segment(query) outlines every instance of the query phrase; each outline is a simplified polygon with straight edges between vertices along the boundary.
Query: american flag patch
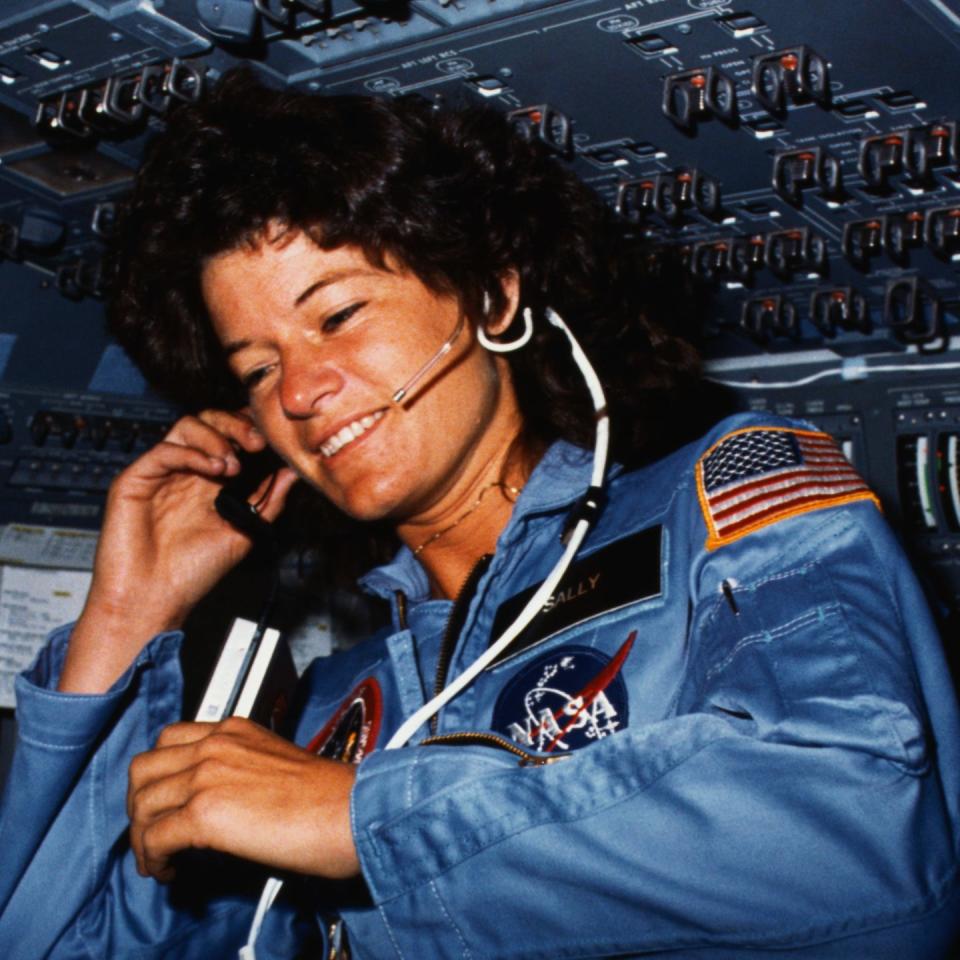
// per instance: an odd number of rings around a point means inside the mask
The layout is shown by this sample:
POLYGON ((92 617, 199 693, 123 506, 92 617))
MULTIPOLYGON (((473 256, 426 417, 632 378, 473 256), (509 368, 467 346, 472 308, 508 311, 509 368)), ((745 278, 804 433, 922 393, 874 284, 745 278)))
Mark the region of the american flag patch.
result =
POLYGON ((697 465, 698 492, 709 534, 706 547, 713 549, 784 518, 832 505, 865 499, 880 503, 847 460, 833 439, 825 433, 769 427, 742 429, 726 435, 703 455, 697 465))

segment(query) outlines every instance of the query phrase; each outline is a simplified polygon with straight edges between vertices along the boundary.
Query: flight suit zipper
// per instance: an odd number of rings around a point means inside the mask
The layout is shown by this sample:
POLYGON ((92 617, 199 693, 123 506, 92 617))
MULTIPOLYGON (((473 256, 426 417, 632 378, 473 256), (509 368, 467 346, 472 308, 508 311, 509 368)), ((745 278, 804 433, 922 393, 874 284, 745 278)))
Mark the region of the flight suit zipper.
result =
POLYGON ((520 766, 541 766, 550 764, 569 758, 570 754, 551 756, 545 756, 525 750, 513 741, 507 739, 496 734, 484 732, 465 731, 454 733, 430 736, 421 741, 420 746, 431 745, 449 745, 453 746, 480 745, 495 747, 506 751, 520 758, 520 766))
MULTIPOLYGON (((484 554, 477 560, 456 597, 446 625, 438 656, 433 696, 439 695, 446 685, 450 665, 459 635, 465 622, 468 608, 479 581, 488 568, 493 558, 493 554, 484 554)), ((430 718, 430 734, 436 734, 438 727, 438 712, 430 718)))
POLYGON ((394 595, 397 613, 397 619, 400 630, 408 630, 407 607, 407 598, 403 591, 398 589, 394 591, 394 595))

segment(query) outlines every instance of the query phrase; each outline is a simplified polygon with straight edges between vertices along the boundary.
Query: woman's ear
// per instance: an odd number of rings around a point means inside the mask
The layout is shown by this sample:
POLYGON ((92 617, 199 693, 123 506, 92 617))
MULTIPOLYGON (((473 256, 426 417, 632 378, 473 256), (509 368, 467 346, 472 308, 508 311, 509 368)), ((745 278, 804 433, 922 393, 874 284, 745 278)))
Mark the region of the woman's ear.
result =
POLYGON ((498 278, 504 304, 503 309, 495 309, 492 304, 485 312, 483 323, 485 329, 488 334, 496 336, 502 334, 509 328, 515 317, 519 306, 520 296, 520 281, 518 271, 510 270, 498 278))

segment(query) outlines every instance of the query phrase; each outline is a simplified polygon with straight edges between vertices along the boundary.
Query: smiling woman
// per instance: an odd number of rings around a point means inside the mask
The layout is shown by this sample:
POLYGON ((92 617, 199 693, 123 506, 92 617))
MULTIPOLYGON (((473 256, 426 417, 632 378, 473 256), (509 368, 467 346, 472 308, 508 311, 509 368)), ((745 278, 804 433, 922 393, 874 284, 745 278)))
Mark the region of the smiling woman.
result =
MULTIPOLYGON (((416 275, 394 264, 375 269, 357 247, 319 248, 306 234, 274 228, 255 243, 208 259, 200 283, 210 317, 236 378, 248 388, 248 412, 262 433, 299 476, 349 515, 365 520, 391 519, 403 540, 421 542, 462 512, 478 489, 495 477, 510 475, 520 484, 521 463, 507 465, 505 456, 520 434, 521 420, 507 360, 483 349, 472 335, 459 336, 443 365, 400 404, 392 402, 395 394, 461 324, 462 307, 457 297, 432 291, 416 275)), ((517 308, 516 274, 506 278, 502 287, 507 318, 517 308)), ((510 510, 505 502, 495 509, 492 497, 479 519, 489 520, 510 510)), ((489 552, 505 519, 502 515, 479 546, 489 552)), ((449 576, 455 589, 466 573, 454 569, 449 576)), ((495 331, 507 325, 488 315, 488 327, 495 331)))
POLYGON ((766 415, 721 416, 698 380, 668 277, 642 270, 643 249, 558 159, 488 111, 436 111, 430 104, 275 92, 235 73, 197 104, 178 108, 150 151, 124 218, 112 329, 154 382, 190 409, 163 441, 121 474, 111 490, 90 594, 79 622, 58 632, 17 686, 20 738, 0 826, 0 954, 9 959, 232 957, 255 928, 240 956, 358 958, 658 957, 683 960, 949 958, 957 931, 960 739, 956 702, 923 595, 867 487, 829 437, 806 424, 766 415), (214 511, 218 490, 241 470, 237 455, 271 446, 284 464, 248 501, 266 522, 281 515, 297 480, 357 522, 387 524, 403 544, 392 561, 367 573, 361 586, 391 602, 392 625, 347 653, 314 663, 303 676, 288 740, 244 720, 179 723, 181 624, 191 608, 251 549, 250 539, 214 511), (287 879, 265 919, 256 890, 271 873, 287 879))

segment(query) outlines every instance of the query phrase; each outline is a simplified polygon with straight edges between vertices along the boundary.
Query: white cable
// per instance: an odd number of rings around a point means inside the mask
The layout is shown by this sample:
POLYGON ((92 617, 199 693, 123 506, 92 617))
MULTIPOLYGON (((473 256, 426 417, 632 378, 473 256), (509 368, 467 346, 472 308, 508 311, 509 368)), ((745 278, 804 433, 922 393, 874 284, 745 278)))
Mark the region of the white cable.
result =
MULTIPOLYGON (((762 382, 758 381, 733 381, 715 377, 705 378, 720 385, 736 389, 758 390, 769 389, 785 389, 806 385, 830 376, 843 376, 848 370, 844 367, 835 367, 791 381, 762 382)), ((857 372, 861 378, 871 373, 914 372, 924 372, 940 370, 960 370, 960 362, 947 362, 930 364, 892 364, 857 367, 857 372)))
MULTIPOLYGON (((391 737, 384 750, 402 748, 419 728, 462 690, 515 640, 538 614, 563 577, 591 526, 590 520, 580 518, 573 529, 561 558, 512 623, 494 643, 436 696, 410 716, 391 737)), ((610 426, 603 387, 592 365, 568 326, 555 311, 547 307, 545 313, 548 322, 562 331, 568 339, 572 355, 588 387, 596 414, 595 443, 590 485, 596 488, 602 487, 608 458, 610 426)), ((239 960, 256 960, 254 945, 266 914, 284 882, 272 876, 265 884, 250 930, 247 943, 240 951, 239 960)))
POLYGON ((426 722, 466 686, 512 643, 540 611, 553 592, 589 528, 588 522, 582 519, 577 525, 558 564, 530 599, 519 615, 502 635, 464 671, 445 687, 443 691, 420 708, 405 721, 387 743, 385 749, 389 750, 404 746, 422 724, 426 722))
POLYGON ((239 951, 239 960, 256 960, 255 944, 259 936, 260 930, 266 915, 283 886, 283 881, 275 877, 269 877, 264 886, 248 934, 247 942, 239 951))
POLYGON ((591 486, 602 487, 606 470, 609 446, 610 424, 605 393, 599 378, 589 359, 565 322, 552 308, 547 307, 545 313, 548 321, 563 331, 569 341, 573 357, 583 377, 590 393, 597 419, 596 428, 594 458, 591 476, 591 486))
MULTIPOLYGON (((590 523, 582 518, 576 525, 561 558, 512 623, 497 640, 466 669, 452 681, 437 695, 404 721, 388 742, 385 749, 394 749, 404 746, 417 730, 463 689, 507 648, 538 614, 561 580, 589 529, 590 523)), ((594 459, 591 480, 591 486, 601 486, 605 471, 609 444, 609 419, 606 409, 606 400, 601 383, 588 359, 567 325, 549 306, 546 311, 547 320, 562 331, 568 338, 573 356, 588 386, 597 416, 594 459)))

